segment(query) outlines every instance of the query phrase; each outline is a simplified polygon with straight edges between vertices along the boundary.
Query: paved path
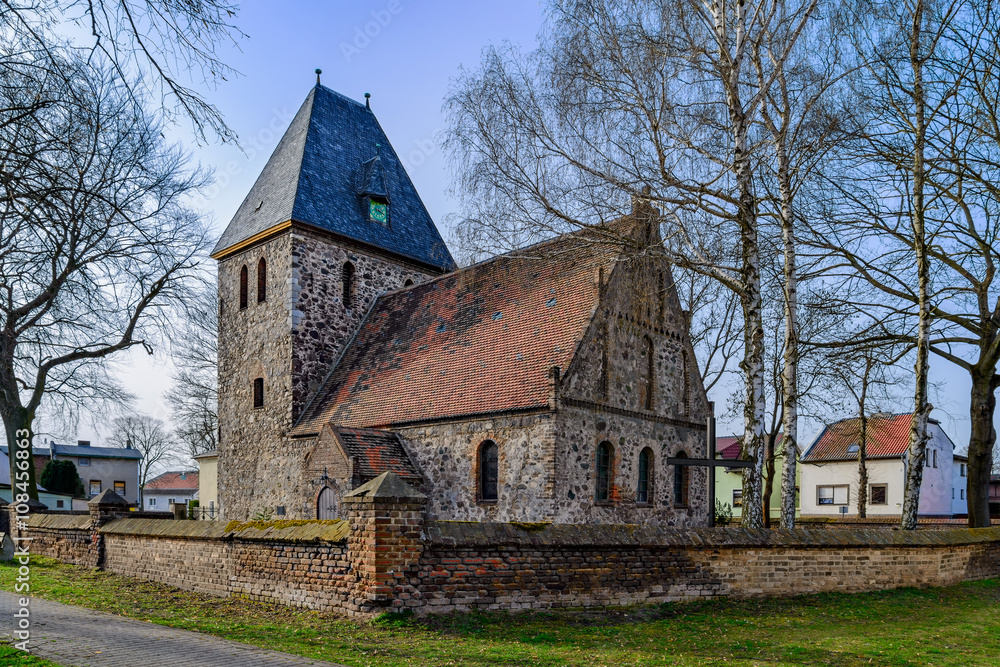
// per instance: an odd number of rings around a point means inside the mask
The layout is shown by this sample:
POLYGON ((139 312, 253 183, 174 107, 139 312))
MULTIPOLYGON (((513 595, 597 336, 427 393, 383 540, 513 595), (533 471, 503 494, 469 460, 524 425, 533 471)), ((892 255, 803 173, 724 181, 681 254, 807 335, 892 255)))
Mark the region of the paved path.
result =
MULTIPOLYGON (((31 619, 31 640, 29 644, 32 653, 67 667, 338 667, 343 666, 263 649, 195 632, 171 628, 32 597, 30 605, 31 619)), ((0 591, 0 634, 5 642, 10 640, 18 597, 7 591, 0 591)))

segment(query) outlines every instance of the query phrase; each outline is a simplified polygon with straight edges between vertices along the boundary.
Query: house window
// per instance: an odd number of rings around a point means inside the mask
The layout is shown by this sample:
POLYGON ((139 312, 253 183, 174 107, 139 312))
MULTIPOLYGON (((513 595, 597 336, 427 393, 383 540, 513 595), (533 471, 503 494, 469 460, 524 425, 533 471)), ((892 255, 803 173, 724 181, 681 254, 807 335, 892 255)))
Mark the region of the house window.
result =
POLYGON ((246 265, 242 265, 240 272, 239 295, 239 308, 243 309, 247 308, 248 302, 248 269, 246 265))
POLYGON ((90 480, 89 487, 89 492, 91 496, 95 496, 100 494, 102 490, 102 482, 99 480, 90 480))
POLYGON ((354 300, 354 285, 355 267, 351 262, 347 262, 343 265, 342 274, 342 299, 345 308, 352 308, 354 300))
POLYGON ((645 410, 653 410, 653 400, 655 389, 655 369, 654 348, 652 340, 649 336, 644 336, 644 343, 647 360, 646 377, 646 383, 645 410))
POLYGON ((636 499, 636 503, 647 504, 650 502, 650 482, 653 459, 653 454, 651 448, 645 448, 639 453, 638 466, 638 479, 636 499))
POLYGON ((154 497, 155 498, 149 498, 148 501, 148 506, 151 507, 155 507, 156 505, 156 500, 158 500, 154 497))
POLYGON ((966 477, 967 475, 967 468, 966 464, 960 464, 960 476, 962 477, 966 477))
POLYGON ((610 442, 604 441, 598 445, 596 467, 597 472, 595 501, 604 502, 611 500, 611 479, 613 455, 613 450, 610 442))
POLYGON ((123 481, 114 481, 114 492, 120 496, 124 497, 126 493, 126 483, 123 481))
POLYGON ((479 499, 485 501, 496 501, 498 497, 498 445, 491 440, 486 440, 480 445, 478 458, 479 474, 479 499))
MULTIPOLYGON (((674 465, 674 506, 687 506, 689 503, 689 470, 687 465, 674 465)), ((687 454, 681 450, 675 457, 679 459, 684 459, 688 458, 687 454)))
POLYGON ((870 484, 869 501, 869 505, 887 505, 887 484, 870 484))
POLYGON ((960 498, 961 500, 965 500, 965 489, 961 489, 960 492, 960 498))
POLYGON ((57 508, 64 508, 64 500, 57 500, 56 503, 57 508))
POLYGON ((261 303, 266 301, 266 285, 267 281, 266 276, 266 260, 262 258, 258 261, 257 274, 257 302, 261 303))
POLYGON ((743 493, 742 489, 734 489, 732 493, 732 508, 742 507, 743 493))
POLYGON ((175 499, 173 498, 169 498, 168 500, 168 504, 173 504, 175 503, 175 499))
POLYGON ((933 467, 936 468, 938 467, 938 459, 937 455, 938 451, 936 449, 932 451, 933 467))
POLYGON ((826 486, 817 486, 817 503, 820 505, 847 505, 849 496, 849 485, 828 485, 826 486))
POLYGON ((90 466, 91 464, 91 459, 89 458, 79 458, 78 461, 78 466, 90 466))
POLYGON ((255 378, 253 382, 253 408, 262 408, 264 404, 264 378, 255 378))

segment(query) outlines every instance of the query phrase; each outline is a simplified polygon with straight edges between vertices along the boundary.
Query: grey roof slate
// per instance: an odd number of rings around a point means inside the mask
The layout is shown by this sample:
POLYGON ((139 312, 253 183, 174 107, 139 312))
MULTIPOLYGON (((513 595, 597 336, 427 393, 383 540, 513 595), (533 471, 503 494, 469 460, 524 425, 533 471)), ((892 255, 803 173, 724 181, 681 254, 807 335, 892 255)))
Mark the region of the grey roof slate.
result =
POLYGON ((93 458, 141 459, 142 455, 138 450, 129 448, 67 445, 52 443, 52 447, 56 455, 93 458))
POLYGON ((452 270, 456 265, 408 175, 372 111, 364 105, 318 84, 311 91, 213 251, 218 253, 273 226, 290 220, 311 225, 443 271, 452 270), (390 202, 389 227, 368 221, 360 191, 371 185, 373 164, 365 166, 377 156, 376 144, 380 145, 379 170, 390 202))

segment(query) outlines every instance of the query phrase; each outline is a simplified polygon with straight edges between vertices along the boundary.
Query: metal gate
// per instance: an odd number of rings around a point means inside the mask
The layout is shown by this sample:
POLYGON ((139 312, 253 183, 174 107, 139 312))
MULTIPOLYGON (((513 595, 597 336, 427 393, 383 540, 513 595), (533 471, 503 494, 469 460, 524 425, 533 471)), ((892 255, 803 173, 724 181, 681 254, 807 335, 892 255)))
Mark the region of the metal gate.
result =
POLYGON ((332 520, 338 518, 338 506, 336 494, 332 488, 328 487, 324 487, 320 492, 317 501, 317 518, 321 520, 332 520))

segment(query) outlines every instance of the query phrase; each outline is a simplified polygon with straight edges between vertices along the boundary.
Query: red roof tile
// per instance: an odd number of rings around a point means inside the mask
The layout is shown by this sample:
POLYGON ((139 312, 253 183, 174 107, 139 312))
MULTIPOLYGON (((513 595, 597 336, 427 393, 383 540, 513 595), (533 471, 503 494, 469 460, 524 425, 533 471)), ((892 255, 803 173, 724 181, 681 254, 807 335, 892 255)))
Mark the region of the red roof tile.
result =
POLYGON ((369 429, 353 429, 337 426, 331 428, 349 457, 355 458, 357 467, 356 472, 363 478, 372 479, 385 472, 392 471, 404 479, 421 480, 421 476, 409 458, 397 434, 392 432, 369 429))
POLYGON ((196 471, 176 471, 174 472, 166 472, 149 481, 144 485, 143 489, 147 491, 169 491, 198 490, 198 485, 199 473, 196 471))
POLYGON ((573 235, 536 246, 538 253, 502 256, 415 286, 380 296, 351 345, 291 433, 315 435, 325 423, 354 427, 378 427, 458 416, 545 407, 549 401, 551 367, 558 366, 565 371, 598 304, 597 266, 611 266, 614 256, 610 246, 583 242, 573 235))
MULTIPOLYGON (((901 456, 909 444, 909 435, 912 413, 904 414, 879 414, 868 417, 867 438, 867 458, 893 458, 901 456)), ((848 448, 860 442, 860 419, 856 417, 836 422, 827 426, 803 457, 806 462, 829 460, 852 460, 857 458, 857 451, 848 452, 848 448)))
MULTIPOLYGON (((720 437, 716 439, 716 452, 722 459, 733 460, 740 459, 741 449, 742 445, 741 440, 742 436, 728 436, 726 437, 720 437)), ((783 433, 778 433, 775 443, 776 448, 780 447, 782 441, 783 433)))

